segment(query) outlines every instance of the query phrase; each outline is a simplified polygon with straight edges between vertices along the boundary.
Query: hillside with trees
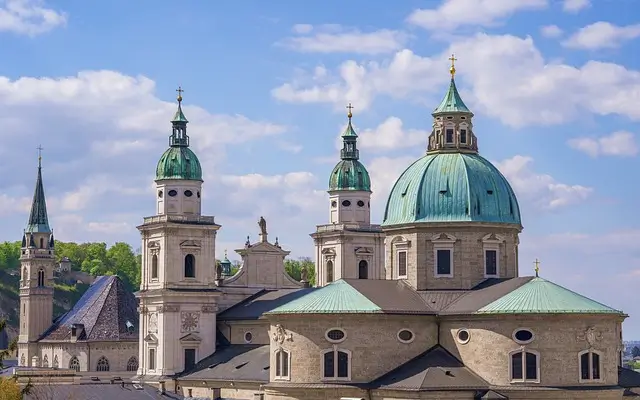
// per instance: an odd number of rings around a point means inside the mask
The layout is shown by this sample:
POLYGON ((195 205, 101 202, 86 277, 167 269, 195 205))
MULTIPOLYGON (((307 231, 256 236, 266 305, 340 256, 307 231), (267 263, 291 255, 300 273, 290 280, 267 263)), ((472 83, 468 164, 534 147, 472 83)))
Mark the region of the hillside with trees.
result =
MULTIPOLYGON (((103 242, 83 243, 65 242, 55 241, 56 264, 64 258, 68 258, 70 262, 71 274, 56 274, 54 286, 54 317, 69 310, 89 287, 88 281, 81 279, 68 279, 68 276, 80 275, 90 277, 105 275, 118 275, 132 292, 139 288, 141 255, 128 244, 123 242, 118 242, 110 246, 103 242)), ((6 319, 9 336, 14 337, 17 333, 18 323, 20 264, 19 260, 21 242, 0 242, 0 319, 6 319)), ((309 258, 302 258, 298 260, 285 259, 285 269, 295 280, 300 280, 302 268, 307 268, 309 279, 313 286, 315 282, 315 271, 314 264, 309 258)), ((240 266, 239 261, 233 261, 231 273, 237 272, 240 266)))

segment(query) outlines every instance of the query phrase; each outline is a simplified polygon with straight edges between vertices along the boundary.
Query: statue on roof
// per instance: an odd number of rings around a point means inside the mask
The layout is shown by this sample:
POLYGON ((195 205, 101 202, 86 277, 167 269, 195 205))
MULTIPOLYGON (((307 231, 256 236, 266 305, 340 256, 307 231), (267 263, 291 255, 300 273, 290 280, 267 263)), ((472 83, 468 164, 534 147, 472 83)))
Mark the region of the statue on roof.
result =
POLYGON ((261 232, 261 235, 267 235, 267 228, 266 221, 263 216, 261 216, 258 222, 261 232))

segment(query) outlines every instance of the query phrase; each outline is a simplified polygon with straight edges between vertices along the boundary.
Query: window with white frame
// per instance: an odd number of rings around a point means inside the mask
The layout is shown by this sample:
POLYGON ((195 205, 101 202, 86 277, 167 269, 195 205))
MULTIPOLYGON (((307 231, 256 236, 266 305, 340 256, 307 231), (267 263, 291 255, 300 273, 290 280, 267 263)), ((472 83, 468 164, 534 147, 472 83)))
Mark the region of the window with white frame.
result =
POLYGON ((325 350, 323 353, 322 362, 323 378, 329 380, 351 380, 351 351, 344 349, 340 349, 334 346, 332 349, 325 350))
POLYGON ((398 277, 401 278, 406 278, 407 276, 407 251, 405 250, 400 250, 398 251, 397 252, 397 265, 398 277))
POLYGON ((590 349, 579 353, 580 381, 601 381, 601 354, 594 350, 590 349))
POLYGON ((511 353, 510 354, 510 374, 512 382, 522 382, 539 383, 540 379, 540 354, 532 350, 520 349, 511 353))
POLYGON ((148 349, 148 369, 151 370, 155 370, 156 366, 156 352, 155 348, 152 348, 148 349))
POLYGON ((395 252, 395 266, 397 273, 397 277, 400 279, 406 279, 408 274, 408 250, 410 246, 410 242, 401 236, 395 237, 392 242, 392 245, 395 252))
POLYGON ((482 240, 483 244, 484 262, 484 274, 486 278, 499 277, 500 273, 500 253, 501 245, 506 241, 502 236, 494 234, 489 234, 484 236, 482 240))
POLYGON ((290 353, 283 349, 278 349, 275 353, 275 378, 279 380, 286 380, 290 379, 290 353))
POLYGON ((457 239, 451 235, 443 233, 432 236, 431 240, 434 247, 434 277, 453 277, 454 273, 453 268, 453 255, 454 245, 457 239))
POLYGON ((454 142, 454 128, 452 127, 447 127, 445 131, 445 139, 447 144, 455 143, 454 142))
POLYGON ((467 130, 466 128, 462 128, 461 130, 460 128, 460 143, 463 144, 467 144, 467 130))

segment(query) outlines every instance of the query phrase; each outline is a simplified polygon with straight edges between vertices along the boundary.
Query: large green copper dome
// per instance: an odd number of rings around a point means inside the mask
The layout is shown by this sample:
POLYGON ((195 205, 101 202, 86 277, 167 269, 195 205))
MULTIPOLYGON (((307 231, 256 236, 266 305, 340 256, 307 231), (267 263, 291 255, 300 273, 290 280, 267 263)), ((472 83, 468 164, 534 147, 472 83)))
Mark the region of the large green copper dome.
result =
POLYGON ((171 147, 164 152, 157 165, 156 172, 156 180, 167 179, 196 180, 202 180, 202 171, 200 162, 194 152, 188 147, 177 146, 171 147))
POLYGON ((371 186, 370 177, 364 165, 357 160, 342 160, 336 165, 331 173, 329 184, 329 191, 345 190, 362 191, 371 191, 371 186))
POLYGON ((196 155, 189 147, 189 137, 186 132, 188 122, 181 108, 182 96, 181 97, 182 89, 178 88, 178 108, 172 120, 172 133, 169 138, 170 147, 165 151, 158 162, 156 170, 156 180, 170 179, 183 180, 202 180, 202 171, 200 163, 196 155))
POLYGON ((496 167, 478 154, 468 153, 436 153, 423 156, 403 172, 392 189, 387 202, 383 225, 391 225, 421 222, 463 222, 467 221, 497 223, 521 224, 520 212, 516 197, 509 183, 496 167))

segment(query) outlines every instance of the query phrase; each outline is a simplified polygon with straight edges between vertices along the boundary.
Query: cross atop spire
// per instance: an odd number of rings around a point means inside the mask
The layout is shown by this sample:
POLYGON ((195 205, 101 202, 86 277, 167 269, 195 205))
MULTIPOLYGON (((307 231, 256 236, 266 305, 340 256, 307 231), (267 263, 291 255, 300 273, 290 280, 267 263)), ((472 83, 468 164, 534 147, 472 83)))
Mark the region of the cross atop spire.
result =
POLYGON ((534 262, 534 266, 535 276, 538 277, 539 275, 539 269, 540 261, 536 258, 534 262))
POLYGON ((347 115, 349 119, 351 119, 353 115, 352 113, 352 109, 354 108, 350 102, 349 102, 347 106, 345 107, 348 109, 348 113, 347 115))
POLYGON ((450 73, 453 80, 454 77, 456 72, 455 65, 455 61, 457 61, 454 54, 452 54, 450 58, 447 59, 451 61, 450 73))
POLYGON ((182 94, 184 91, 180 85, 176 91, 178 94, 177 99, 178 103, 178 107, 171 122, 173 126, 172 133, 170 137, 170 146, 175 147, 189 147, 189 138, 186 132, 186 126, 188 122, 182 110, 181 103, 183 99, 182 94))
POLYGON ((177 100, 180 104, 182 100, 182 94, 184 91, 181 87, 180 85, 177 90, 176 88, 176 92, 178 92, 177 100))
POLYGON ((38 168, 36 185, 26 231, 31 233, 35 232, 44 233, 42 232, 50 233, 51 231, 48 222, 48 218, 46 206, 46 202, 43 185, 41 169, 41 156, 42 146, 37 147, 39 153, 38 160, 38 168))

